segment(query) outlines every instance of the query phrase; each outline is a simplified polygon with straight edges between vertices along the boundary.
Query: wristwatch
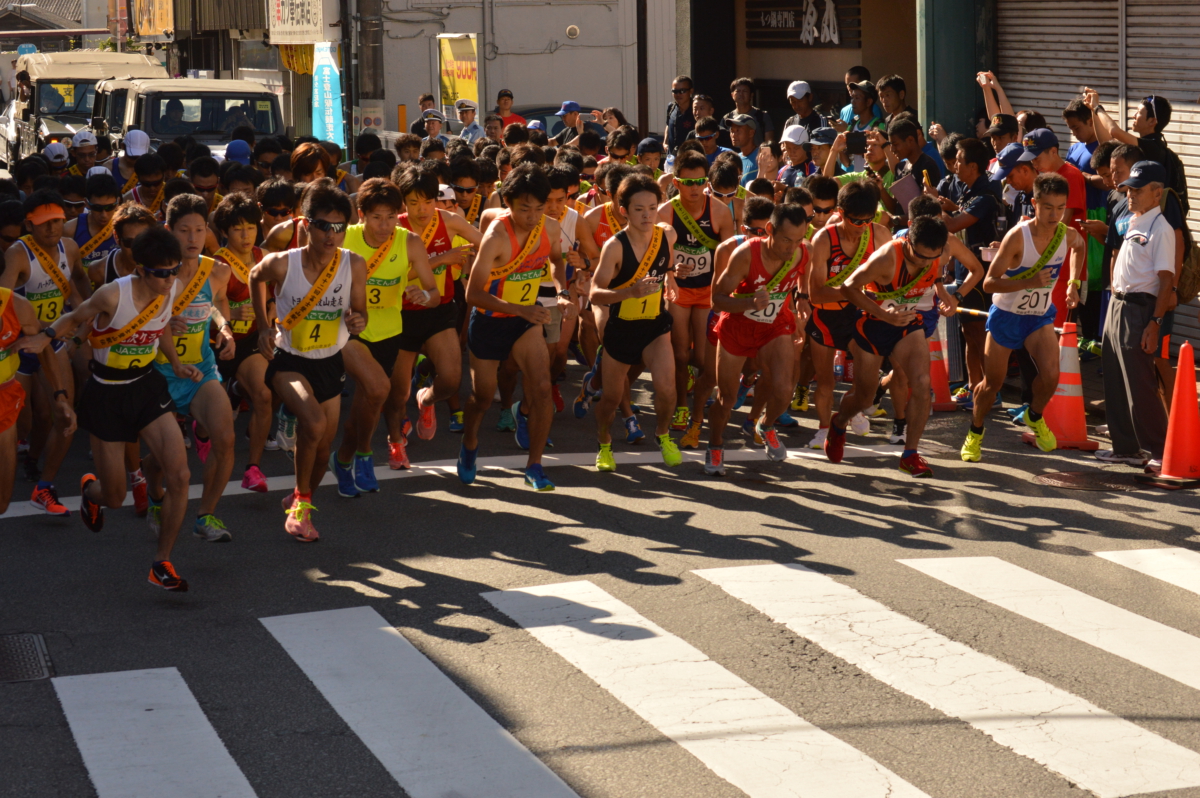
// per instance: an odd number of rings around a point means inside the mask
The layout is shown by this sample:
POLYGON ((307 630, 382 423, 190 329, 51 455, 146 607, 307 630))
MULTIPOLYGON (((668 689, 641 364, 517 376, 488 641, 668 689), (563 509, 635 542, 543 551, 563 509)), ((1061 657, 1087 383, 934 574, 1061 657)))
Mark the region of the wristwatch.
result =
POLYGON ((52 326, 47 326, 41 331, 52 341, 56 340, 57 335, 55 331, 52 326))
POLYGON ((1164 317, 1151 317, 1150 321, 1151 321, 1157 324, 1161 327, 1164 321, 1164 317))
POLYGON ((798 299, 807 300, 811 299, 808 293, 799 293, 799 291, 796 295, 798 299))
POLYGON ((961 304, 964 302, 964 298, 960 292, 956 290, 950 295, 955 299, 957 303, 961 304))
POLYGON ((571 294, 569 288, 567 289, 563 289, 558 292, 557 296, 561 298, 567 299, 571 299, 571 294))

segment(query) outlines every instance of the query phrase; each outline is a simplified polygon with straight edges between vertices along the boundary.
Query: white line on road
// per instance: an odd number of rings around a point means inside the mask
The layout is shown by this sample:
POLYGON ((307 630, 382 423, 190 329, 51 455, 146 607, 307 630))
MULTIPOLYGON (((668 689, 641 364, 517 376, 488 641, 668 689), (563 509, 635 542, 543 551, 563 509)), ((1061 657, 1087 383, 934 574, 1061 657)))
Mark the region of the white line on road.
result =
POLYGON ((716 773, 753 798, 915 798, 923 793, 856 749, 798 717, 676 636, 670 634, 590 582, 580 581, 482 594, 485 599, 716 773))
POLYGON ((1000 743, 1104 798, 1200 786, 1200 756, 1068 693, 942 635, 843 584, 798 564, 749 566, 699 570, 694 572, 781 624, 888 685, 978 729, 1000 743))
POLYGON ((1200 552, 1177 548, 1157 548, 1155 549, 1097 552, 1098 556, 1133 570, 1200 595, 1200 552))
POLYGON ((908 559, 898 561, 960 590, 1193 688, 1200 689, 1200 639, 1106 602, 994 557, 908 559))
POLYGON ((166 793, 175 798, 254 798, 254 790, 228 752, 177 669, 162 668, 54 678, 53 684, 84 762, 99 798, 158 798, 166 793))
POLYGON ((343 719, 412 798, 482 798, 577 798, 575 793, 472 700, 371 607, 354 608, 259 619, 343 719))

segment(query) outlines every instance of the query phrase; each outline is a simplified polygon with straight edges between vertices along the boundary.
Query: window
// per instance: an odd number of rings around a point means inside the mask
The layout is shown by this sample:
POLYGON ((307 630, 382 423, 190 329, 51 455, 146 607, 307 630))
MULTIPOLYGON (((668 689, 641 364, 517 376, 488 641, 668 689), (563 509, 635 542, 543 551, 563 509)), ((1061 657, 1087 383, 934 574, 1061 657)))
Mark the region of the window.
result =
POLYGON ((270 95, 228 95, 205 94, 197 95, 175 94, 165 95, 161 94, 148 98, 149 130, 156 135, 174 137, 183 135, 200 134, 216 135, 227 140, 235 128, 247 124, 260 134, 272 135, 280 128, 274 98, 270 95))
POLYGON ((119 89, 108 95, 106 103, 106 114, 105 118, 110 130, 119 130, 123 129, 125 118, 125 113, 127 98, 127 89, 119 89))
POLYGON ((90 116, 95 94, 95 83, 55 83, 39 82, 37 86, 38 96, 38 106, 41 113, 50 114, 74 114, 90 116))

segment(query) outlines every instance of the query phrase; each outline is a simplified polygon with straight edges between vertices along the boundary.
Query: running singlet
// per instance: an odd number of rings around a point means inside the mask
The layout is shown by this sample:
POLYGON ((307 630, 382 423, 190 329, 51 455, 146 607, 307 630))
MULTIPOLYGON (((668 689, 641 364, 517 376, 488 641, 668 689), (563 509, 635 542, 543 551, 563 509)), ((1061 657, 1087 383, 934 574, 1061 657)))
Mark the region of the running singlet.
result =
POLYGON ((691 271, 687 277, 682 278, 676 277, 676 284, 682 288, 707 288, 712 284, 715 249, 719 241, 714 229, 711 217, 712 197, 705 196, 704 209, 698 218, 683 218, 686 212, 678 198, 671 203, 673 207, 673 226, 677 235, 673 251, 674 262, 678 265, 691 265, 691 271), (695 235, 698 230, 703 237, 695 235))
POLYGON ((598 248, 603 248, 604 243, 622 229, 624 225, 618 214, 613 203, 609 202, 604 204, 604 209, 600 216, 600 221, 594 232, 594 239, 598 248))
POLYGON ((349 249, 339 249, 333 260, 322 269, 317 281, 325 284, 320 296, 312 305, 312 309, 289 330, 283 329, 282 322, 288 318, 293 308, 303 303, 313 286, 304 274, 301 249, 288 250, 288 270, 284 281, 276 287, 276 316, 280 320, 276 332, 276 346, 289 353, 311 359, 320 359, 334 355, 344 347, 349 337, 345 322, 345 315, 349 308, 349 296, 352 279, 349 249))
POLYGON ((386 242, 378 248, 373 248, 365 241, 363 224, 349 226, 343 246, 363 257, 367 265, 366 291, 368 324, 359 337, 367 341, 380 341, 400 334, 403 329, 402 323, 401 300, 408 282, 410 267, 408 256, 408 229, 401 227, 395 228, 390 243, 386 242))
POLYGON ((741 298, 751 298, 759 288, 767 288, 769 301, 766 308, 744 311, 742 315, 748 320, 768 324, 794 317, 790 295, 795 291, 806 272, 809 260, 809 253, 806 245, 799 246, 786 264, 782 264, 776 272, 768 271, 763 261, 762 250, 766 239, 754 238, 749 241, 751 261, 749 270, 735 290, 734 296, 741 298))
MULTIPOLYGON (((543 277, 549 270, 551 246, 544 227, 544 216, 530 233, 523 247, 519 245, 509 212, 498 219, 503 225, 508 237, 510 248, 510 260, 499 268, 491 271, 487 288, 488 293, 513 304, 529 306, 537 302, 538 288, 543 277)), ((512 317, 512 314, 484 309, 483 315, 498 318, 512 317)))
MULTIPOLYGON (((252 247, 251 263, 244 263, 229 249, 223 248, 214 253, 214 259, 230 265, 230 277, 227 287, 227 296, 231 314, 238 308, 250 306, 251 296, 248 284, 250 269, 262 259, 263 253, 259 247, 252 247)), ((231 320, 230 324, 233 337, 238 340, 256 332, 256 319, 231 320)))
MULTIPOLYGON (((192 294, 192 298, 185 307, 175 309, 174 315, 180 316, 187 325, 185 333, 172 335, 174 345, 181 363, 195 365, 204 364, 205 369, 216 361, 209 342, 208 328, 213 306, 213 294, 211 284, 212 259, 201 255, 196 272, 187 286, 181 286, 177 292, 180 301, 186 299, 188 294, 192 294), (193 285, 201 273, 206 274, 202 284, 197 291, 193 285)), ((165 354, 159 350, 155 363, 170 368, 169 362, 165 354)), ((173 373, 163 375, 173 378, 173 373)))
MULTIPOLYGON (((877 248, 874 238, 874 225, 870 223, 861 235, 858 247, 851 253, 845 252, 841 245, 839 228, 836 224, 828 226, 830 245, 830 257, 828 263, 828 278, 825 285, 829 287, 840 287, 848 276, 859 266, 863 264, 877 248)), ((847 306, 848 302, 838 301, 829 303, 821 303, 815 306, 823 310, 837 310, 847 306)))
POLYGON ((111 222, 94 236, 89 232, 89 211, 84 211, 77 219, 73 238, 79 247, 81 259, 85 269, 89 269, 96 263, 106 257, 109 252, 118 248, 111 222))
POLYGON ((16 315, 11 289, 0 288, 0 386, 6 385, 15 378, 19 365, 19 356, 10 348, 22 334, 22 326, 16 315))
MULTIPOLYGON (((1040 316, 1056 312, 1050 296, 1069 251, 1064 229, 1061 237, 1055 234, 1047 246, 1053 245, 1055 237, 1062 239, 1042 268, 1049 270, 1053 279, 1047 287, 992 294, 992 302, 997 308, 1017 315, 1030 316, 1040 316)), ((1025 279, 1034 275, 1032 270, 1042 259, 1043 253, 1038 252, 1032 238, 1032 221, 1024 221, 1017 224, 1023 236, 1023 256, 1019 265, 1006 271, 1006 279, 1025 279)), ((1058 228, 1066 228, 1061 223, 1058 228)))
POLYGON ((29 234, 18 239, 24 248, 29 262, 29 275, 25 284, 17 289, 17 293, 24 296, 33 305, 39 320, 45 323, 53 322, 63 314, 66 300, 70 293, 69 270, 63 243, 59 240, 57 248, 57 262, 35 242, 29 234))
POLYGON ((919 307, 927 297, 932 297, 934 289, 940 277, 940 258, 935 260, 927 267, 914 274, 909 271, 908 264, 903 255, 904 240, 894 240, 889 242, 894 251, 895 263, 892 280, 887 284, 873 283, 868 288, 873 294, 872 299, 884 309, 901 311, 931 309, 919 307))
POLYGON ((642 259, 636 257, 626 229, 621 231, 615 236, 622 245, 622 260, 617 272, 609 283, 609 290, 619 290, 637 281, 648 278, 658 280, 659 286, 655 292, 643 297, 631 297, 620 302, 614 316, 622 320, 629 321, 653 319, 666 312, 662 305, 662 282, 672 267, 671 253, 667 246, 663 228, 656 224, 652 238, 642 259))
POLYGON ((120 171, 120 157, 113 156, 111 169, 113 177, 117 184, 121 186, 120 194, 123 195, 133 189, 137 182, 137 176, 135 171, 128 179, 123 177, 120 171))
MULTIPOLYGON (((560 226, 560 245, 559 250, 563 255, 564 263, 566 260, 566 254, 574 249, 576 242, 576 231, 579 218, 579 214, 573 208, 567 207, 558 222, 560 226)), ((551 269, 547 267, 539 288, 539 304, 548 307, 557 307, 557 289, 553 281, 553 274, 551 269)), ((572 276, 572 268, 567 264, 567 277, 568 283, 572 276)))
MULTIPOLYGON (((92 358, 95 363, 107 369, 127 370, 132 371, 148 367, 155 359, 160 339, 167 330, 175 298, 180 288, 178 281, 173 282, 169 296, 155 296, 140 313, 136 308, 132 294, 133 274, 115 280, 119 290, 118 304, 107 326, 103 328, 97 327, 95 319, 89 338, 92 348, 92 358), (131 329, 114 342, 102 345, 116 334, 125 331, 127 327, 131 329)), ((102 378, 94 371, 92 378, 107 384, 118 384, 131 382, 143 374, 133 372, 126 378, 102 378)))
MULTIPOLYGON (((415 230, 406 212, 398 217, 399 226, 415 233, 420 237, 431 260, 453 249, 452 237, 447 228, 442 210, 436 209, 436 214, 426 226, 424 230, 415 230)), ((446 304, 454 299, 454 279, 448 279, 449 266, 445 263, 432 267, 438 291, 441 296, 441 304, 446 304)), ((425 310, 423 306, 403 300, 403 310, 425 310)), ((410 274, 406 277, 409 282, 414 282, 414 275, 410 274)))

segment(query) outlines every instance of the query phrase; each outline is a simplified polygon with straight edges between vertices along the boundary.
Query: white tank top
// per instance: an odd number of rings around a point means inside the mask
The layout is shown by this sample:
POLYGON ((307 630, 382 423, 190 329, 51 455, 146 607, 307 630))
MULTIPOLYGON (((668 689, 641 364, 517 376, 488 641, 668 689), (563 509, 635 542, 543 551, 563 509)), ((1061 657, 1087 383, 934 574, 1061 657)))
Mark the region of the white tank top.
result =
MULTIPOLYGON (((63 295, 54 279, 49 275, 30 247, 18 239, 27 255, 30 270, 28 279, 19 292, 33 305, 39 320, 45 323, 51 323, 65 312, 63 295)), ((61 238, 57 245, 57 267, 65 282, 69 283, 70 271, 61 238)))
MULTIPOLYGON (((121 341, 106 348, 93 348, 92 357, 99 364, 118 369, 137 369, 151 364, 156 357, 160 340, 167 328, 172 312, 174 299, 179 288, 178 280, 174 280, 169 294, 165 298, 158 313, 152 317, 139 329, 121 341)), ((96 326, 95 319, 92 324, 95 333, 100 335, 120 330, 136 318, 139 312, 132 296, 133 274, 115 280, 119 290, 118 305, 108 325, 102 329, 96 326)), ((110 384, 125 384, 134 380, 117 380, 101 379, 93 374, 93 378, 100 382, 110 384)))
MULTIPOLYGON (((1067 236, 1064 236, 1063 241, 1043 269, 1049 271, 1053 278, 1050 284, 1043 288, 992 294, 992 301, 996 307, 1016 315, 1041 316, 1056 312, 1050 299, 1054 284, 1068 254, 1067 236)), ((1034 266, 1040 258, 1042 253, 1038 252, 1033 241, 1031 231, 1033 220, 1021 221, 1017 226, 1023 237, 1023 258, 1018 266, 1007 270, 1005 277, 1010 279, 1034 266)))
POLYGON ((572 250, 577 239, 576 234, 577 224, 579 217, 579 213, 573 208, 568 208, 565 217, 559 222, 560 230, 561 252, 567 252, 572 250))
MULTIPOLYGON (((349 250, 341 249, 336 274, 312 310, 288 332, 276 325, 276 347, 303 358, 318 359, 329 357, 340 351, 348 341, 349 335, 345 322, 345 315, 350 309, 349 299, 352 277, 349 250)), ((288 270, 285 279, 276 289, 276 315, 281 321, 306 296, 312 285, 304 274, 302 263, 302 248, 288 250, 288 270)))

